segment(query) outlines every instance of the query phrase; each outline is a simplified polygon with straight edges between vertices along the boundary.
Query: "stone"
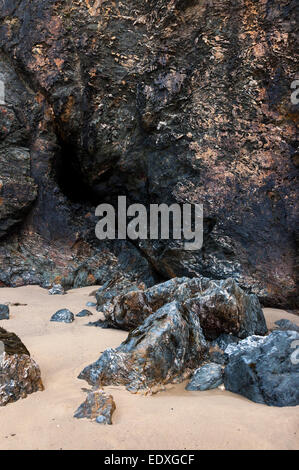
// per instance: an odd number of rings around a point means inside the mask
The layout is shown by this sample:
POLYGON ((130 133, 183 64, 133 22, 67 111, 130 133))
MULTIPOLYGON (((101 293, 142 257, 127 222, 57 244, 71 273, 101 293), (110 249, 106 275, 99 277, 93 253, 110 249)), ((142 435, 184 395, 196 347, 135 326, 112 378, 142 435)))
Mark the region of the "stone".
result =
POLYGON ((175 301, 181 302, 185 309, 198 315, 205 337, 210 340, 217 338, 221 333, 232 334, 240 338, 255 334, 265 335, 267 331, 265 319, 258 298, 253 294, 248 294, 240 288, 236 282, 232 279, 216 281, 201 276, 194 278, 175 278, 142 291, 134 290, 114 298, 110 304, 103 308, 105 319, 112 327, 129 330, 139 325, 159 308, 168 302, 175 301))
POLYGON ((88 301, 86 304, 87 307, 95 307, 98 305, 94 302, 92 302, 88 301))
POLYGON ((30 356, 29 352, 18 336, 13 333, 8 332, 0 327, 0 406, 4 406, 27 396, 27 395, 44 389, 42 383, 40 370, 37 364, 30 356))
POLYGON ((95 421, 100 424, 112 424, 112 416, 116 408, 116 406, 112 396, 107 394, 101 390, 97 390, 95 391, 89 391, 86 400, 81 404, 77 410, 74 415, 75 418, 88 418, 95 421))
POLYGON ((146 319, 143 324, 130 332, 126 340, 117 349, 107 349, 96 362, 87 367, 80 373, 79 378, 85 380, 92 386, 117 385, 123 385, 133 393, 140 391, 147 393, 168 383, 179 382, 188 377, 193 369, 197 368, 202 362, 207 352, 207 344, 203 336, 198 317, 191 312, 184 312, 178 302, 167 303, 146 319))
POLYGON ((278 328, 276 329, 281 330, 290 330, 294 331, 299 332, 299 326, 287 319, 282 319, 277 321, 276 320, 275 324, 278 328))
POLYGON ((8 320, 9 318, 9 307, 6 305, 1 304, 0 307, 0 320, 8 320))
POLYGON ((290 86, 297 72, 296 53, 297 4, 293 1, 249 2, 172 0, 116 2, 107 7, 107 2, 73 2, 71 9, 68 3, 33 0, 3 1, 2 20, 0 26, 0 79, 5 82, 5 105, 0 105, 0 144, 6 173, 1 191, 0 224, 0 281, 8 286, 51 283, 59 276, 72 287, 102 284, 120 271, 130 273, 130 280, 146 282, 150 273, 156 282, 174 277, 205 275, 213 279, 235 278, 242 288, 257 295, 264 305, 288 308, 298 306, 296 278, 296 241, 299 235, 296 225, 298 202, 296 179, 298 171, 297 132, 297 105, 292 103, 290 86), (204 207, 204 244, 202 249, 187 251, 180 240, 152 240, 132 241, 96 242, 94 208, 101 201, 114 204, 118 194, 127 194, 129 203, 202 203, 204 207), (15 149, 21 149, 18 165, 12 158, 15 149), (101 18, 101 28, 95 28, 95 18, 101 18), (88 90, 81 99, 80 91, 88 90), (283 267, 277 276, 277 266, 283 267))
POLYGON ((196 391, 198 390, 203 391, 216 388, 223 383, 223 368, 218 363, 210 363, 206 364, 196 370, 190 380, 186 387, 186 390, 191 391, 196 391))
POLYGON ((255 402, 278 407, 299 405, 299 359, 298 355, 299 337, 299 333, 289 330, 287 331, 273 331, 269 336, 261 337, 255 336, 246 338, 237 345, 229 345, 225 351, 229 356, 229 361, 224 372, 224 380, 225 388, 230 391, 242 395, 255 402))
POLYGON ((92 316, 93 314, 88 310, 86 309, 81 310, 78 314, 76 314, 77 317, 81 317, 92 316))
POLYGON ((51 318, 50 321, 57 322, 71 323, 75 320, 74 315, 70 310, 66 309, 60 309, 62 310, 58 310, 51 318))
POLYGON ((52 295, 64 295, 65 293, 64 289, 63 288, 60 284, 54 284, 52 288, 49 290, 49 294, 52 295))

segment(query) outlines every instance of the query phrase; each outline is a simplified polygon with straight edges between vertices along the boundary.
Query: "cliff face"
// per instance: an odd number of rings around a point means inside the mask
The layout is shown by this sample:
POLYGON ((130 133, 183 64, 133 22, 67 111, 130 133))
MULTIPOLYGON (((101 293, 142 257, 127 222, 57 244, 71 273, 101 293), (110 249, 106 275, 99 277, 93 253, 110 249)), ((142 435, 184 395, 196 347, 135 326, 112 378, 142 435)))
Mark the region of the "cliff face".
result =
POLYGON ((298 106, 291 103, 291 82, 296 78, 295 19, 295 1, 249 1, 167 0, 127 1, 86 0, 82 1, 4 0, 0 13, 0 75, 6 84, 6 105, 0 106, 0 165, 1 173, 0 237, 0 279, 4 284, 13 285, 36 282, 46 285, 60 278, 69 287, 105 281, 117 273, 149 285, 163 278, 201 274, 214 278, 234 277, 244 287, 256 292, 267 305, 294 306, 296 283, 296 179, 298 163, 296 144, 296 125, 298 106), (204 247, 199 251, 185 251, 175 241, 142 242, 135 246, 130 242, 99 242, 94 237, 94 206, 104 201, 114 203, 118 195, 126 194, 130 202, 155 203, 189 202, 204 204, 204 247))

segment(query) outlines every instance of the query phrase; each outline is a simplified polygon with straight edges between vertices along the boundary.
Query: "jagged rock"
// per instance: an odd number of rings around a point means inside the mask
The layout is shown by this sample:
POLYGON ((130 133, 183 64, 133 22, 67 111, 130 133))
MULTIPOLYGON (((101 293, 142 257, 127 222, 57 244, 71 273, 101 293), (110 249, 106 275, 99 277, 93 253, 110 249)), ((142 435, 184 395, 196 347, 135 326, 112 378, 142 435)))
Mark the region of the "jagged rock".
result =
POLYGON ((216 388, 223 383, 223 369, 220 364, 214 363, 210 363, 204 365, 196 370, 194 374, 189 382, 186 387, 186 390, 193 391, 199 390, 202 391, 211 389, 216 388))
POLYGON ((299 405, 299 360, 297 350, 299 343, 299 334, 294 331, 274 331, 269 336, 263 337, 256 336, 247 338, 236 345, 229 345, 225 351, 229 356, 229 361, 224 373, 224 383, 226 389, 244 396, 255 402, 265 404, 272 406, 294 406, 299 405))
POLYGON ((52 295, 64 295, 65 293, 64 289, 63 288, 60 284, 54 284, 52 288, 49 290, 49 294, 52 295))
POLYGON ((263 313, 257 297, 252 294, 246 294, 233 279, 215 281, 201 276, 196 278, 175 278, 142 291, 131 291, 126 294, 118 296, 107 306, 103 310, 106 321, 114 327, 129 330, 139 325, 150 315, 163 305, 172 301, 178 301, 184 304, 184 308, 197 314, 205 335, 209 339, 214 339, 222 333, 231 333, 241 338, 254 334, 266 334, 267 328, 263 313))
POLYGON ((43 386, 39 367, 31 357, 30 359, 30 354, 18 336, 13 333, 8 332, 2 328, 0 328, 0 406, 4 406, 21 398, 25 398, 29 394, 34 392, 43 390, 43 386))
POLYGON ((75 418, 88 418, 94 420, 98 423, 103 424, 112 424, 112 415, 116 408, 116 406, 112 396, 105 393, 101 390, 87 392, 88 394, 86 400, 81 404, 77 410, 74 415, 75 418))
POLYGON ((294 331, 299 332, 299 326, 287 319, 282 319, 275 322, 275 324, 279 327, 276 329, 281 330, 290 330, 294 331))
POLYGON ((92 316, 93 314, 88 310, 86 309, 81 310, 78 314, 76 314, 77 317, 81 317, 92 316))
POLYGON ((57 322, 72 323, 74 320, 74 314, 67 309, 62 309, 58 311, 51 317, 50 321, 57 322))
POLYGON ((184 312, 178 302, 172 302, 163 306, 145 320, 143 324, 131 332, 126 340, 116 349, 107 349, 97 361, 84 369, 80 374, 78 378, 86 380, 89 384, 98 386, 111 385, 125 385, 133 394, 140 390, 147 391, 168 383, 181 381, 190 375, 190 371, 198 367, 204 358, 207 351, 207 344, 202 333, 198 318, 191 312, 184 312))
POLYGON ((0 320, 10 319, 9 318, 9 307, 6 305, 0 305, 0 320))

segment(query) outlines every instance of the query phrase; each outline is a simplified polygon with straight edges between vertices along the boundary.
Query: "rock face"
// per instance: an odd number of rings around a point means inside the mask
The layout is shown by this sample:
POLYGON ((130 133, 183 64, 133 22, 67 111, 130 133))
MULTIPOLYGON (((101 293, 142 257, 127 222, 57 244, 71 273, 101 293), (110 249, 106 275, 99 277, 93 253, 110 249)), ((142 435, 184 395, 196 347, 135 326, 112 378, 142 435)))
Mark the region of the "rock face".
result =
POLYGON ((224 373, 224 383, 226 389, 244 396, 255 402, 275 406, 295 406, 299 404, 299 354, 297 353, 299 344, 299 333, 292 331, 275 331, 266 337, 250 337, 242 341, 237 345, 232 345, 228 346, 225 352, 229 354, 229 361, 224 373))
POLYGON ((171 302, 158 309, 154 314, 144 320, 143 324, 131 332, 126 340, 117 349, 107 349, 97 361, 84 369, 78 377, 85 380, 90 384, 96 386, 113 385, 125 385, 133 394, 140 390, 146 392, 168 383, 181 381, 189 375, 191 370, 197 368, 203 360, 207 351, 207 344, 202 333, 198 318, 191 312, 184 312, 177 302, 171 302))
POLYGON ((62 309, 53 314, 52 316, 50 320, 50 321, 54 322, 58 322, 71 323, 74 321, 74 314, 67 309, 62 309))
POLYGON ((116 408, 116 406, 112 396, 106 394, 101 390, 97 391, 90 391, 87 396, 86 400, 81 404, 77 410, 74 415, 75 418, 88 418, 94 420, 98 423, 103 424, 112 424, 112 416, 116 408))
POLYGON ((154 276, 166 278, 203 275, 218 279, 235 278, 241 286, 254 292, 268 305, 287 307, 296 306, 296 228, 298 156, 296 130, 298 106, 291 101, 291 84, 296 74, 296 2, 292 0, 266 2, 217 0, 180 0, 116 1, 112 4, 105 1, 67 3, 42 0, 3 0, 0 14, 1 80, 5 81, 5 104, 0 104, 0 235, 4 237, 0 249, 0 281, 6 285, 37 283, 47 286, 55 281, 68 288, 105 282, 120 272, 131 281, 152 285, 154 276), (204 245, 200 251, 186 251, 179 242, 166 240, 136 242, 135 246, 126 242, 98 243, 94 235, 94 207, 103 201, 115 204, 117 196, 127 194, 129 202, 156 203, 204 203, 204 245))
POLYGON ((214 339, 222 333, 231 333, 241 338, 254 334, 264 335, 267 331, 264 316, 257 297, 252 294, 246 294, 232 278, 222 281, 215 281, 202 277, 192 279, 184 278, 175 278, 143 291, 132 291, 117 297, 111 302, 102 307, 106 320, 111 326, 129 330, 139 325, 150 315, 162 306, 172 301, 179 301, 187 311, 195 313, 200 320, 200 324, 207 339, 214 339))
POLYGON ((34 392, 43 390, 43 385, 41 379, 40 369, 33 359, 30 358, 30 355, 27 349, 16 335, 8 332, 2 328, 0 328, 0 406, 4 406, 21 398, 25 398, 29 394, 34 392))
POLYGON ((6 305, 0 305, 0 320, 10 319, 9 318, 9 307, 6 305))
POLYGON ((214 363, 210 363, 203 366, 196 370, 190 381, 186 386, 186 390, 191 391, 196 391, 198 390, 203 391, 216 388, 223 383, 223 368, 218 364, 214 363))

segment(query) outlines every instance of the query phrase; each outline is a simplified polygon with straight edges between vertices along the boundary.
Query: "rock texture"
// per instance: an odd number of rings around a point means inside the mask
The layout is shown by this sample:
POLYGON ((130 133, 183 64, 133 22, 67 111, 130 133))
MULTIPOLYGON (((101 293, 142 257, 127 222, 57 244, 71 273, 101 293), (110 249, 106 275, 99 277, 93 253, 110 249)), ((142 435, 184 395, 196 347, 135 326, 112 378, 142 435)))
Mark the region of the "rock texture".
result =
POLYGON ((52 295, 64 295, 65 293, 64 289, 63 288, 60 284, 54 284, 52 288, 49 290, 49 294, 52 295))
POLYGON ((277 325, 277 329, 280 330, 290 330, 295 331, 299 333, 299 326, 287 319, 282 319, 275 322, 275 325, 277 325))
POLYGON ((81 404, 77 410, 74 415, 75 418, 88 418, 94 420, 100 424, 112 424, 112 416, 116 408, 116 406, 112 396, 106 394, 101 390, 97 391, 89 391, 86 400, 81 404))
POLYGON ((194 372, 194 374, 189 382, 186 387, 186 390, 191 391, 203 391, 216 388, 223 383, 223 368, 218 364, 214 363, 210 363, 201 367, 194 372))
POLYGON ((267 329, 262 309, 256 296, 252 294, 246 294, 232 278, 222 281, 215 281, 202 277, 195 278, 175 278, 143 291, 133 290, 127 293, 116 297, 109 303, 98 308, 103 310, 107 323, 114 327, 129 330, 139 325, 150 315, 162 306, 172 301, 177 301, 181 303, 184 309, 197 315, 206 338, 211 340, 223 333, 231 333, 241 338, 254 334, 266 335, 267 329))
POLYGON ((0 71, 6 87, 5 105, 0 105, 0 235, 4 236, 0 249, 0 281, 7 285, 39 283, 45 286, 57 281, 68 287, 105 282, 120 272, 131 281, 151 286, 156 275, 166 278, 203 275, 219 279, 233 277, 244 287, 255 293, 268 305, 290 307, 296 304, 296 230, 298 155, 296 132, 298 106, 291 103, 291 84, 297 72, 295 1, 210 0, 150 0, 63 2, 40 0, 3 0, 0 14, 0 71), (117 195, 127 194, 129 202, 156 203, 204 203, 204 248, 195 252, 183 250, 181 243, 161 240, 138 243, 98 243, 94 236, 94 207, 101 202, 115 203, 117 195), (115 265, 106 267, 106 259, 111 259, 115 265))
POLYGON ((73 313, 67 309, 62 309, 53 314, 52 316, 50 320, 50 321, 54 322, 58 322, 71 323, 73 322, 75 318, 73 313))
POLYGON ((0 320, 5 320, 9 319, 9 307, 6 305, 0 305, 0 320))
POLYGON ((43 385, 41 379, 40 369, 33 359, 31 358, 27 349, 18 337, 14 333, 10 333, 0 327, 0 406, 4 406, 21 398, 25 398, 29 394, 34 392, 43 390, 43 385))
POLYGON ((296 348, 299 344, 299 333, 292 331, 275 331, 266 337, 250 337, 242 341, 237 345, 231 345, 224 351, 229 354, 229 362, 225 369, 224 376, 224 383, 226 389, 244 396, 255 402, 275 406, 295 406, 299 404, 299 362, 298 353, 296 356, 296 348))
POLYGON ((93 314, 88 310, 86 309, 81 310, 78 314, 76 314, 77 317, 81 317, 92 316, 93 314))
POLYGON ((207 344, 202 333, 198 318, 192 312, 188 313, 181 310, 180 305, 176 302, 171 302, 158 309, 155 313, 146 319, 142 325, 130 332, 127 339, 117 349, 107 349, 97 361, 84 369, 79 376, 93 386, 116 385, 125 385, 127 389, 133 393, 139 391, 148 392, 168 383, 182 381, 190 375, 190 371, 198 367, 204 358, 207 351, 207 344))

